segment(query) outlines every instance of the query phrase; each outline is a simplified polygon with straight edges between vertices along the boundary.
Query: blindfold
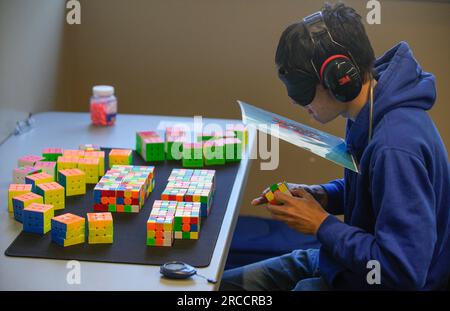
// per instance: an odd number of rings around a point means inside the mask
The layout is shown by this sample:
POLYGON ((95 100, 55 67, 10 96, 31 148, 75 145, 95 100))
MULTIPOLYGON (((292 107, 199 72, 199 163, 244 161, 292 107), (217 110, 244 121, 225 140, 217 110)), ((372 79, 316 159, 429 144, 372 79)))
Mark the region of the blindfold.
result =
POLYGON ((288 72, 281 68, 278 71, 278 75, 280 79, 285 85, 287 89, 288 96, 294 100, 302 106, 306 106, 310 104, 313 100, 315 96, 316 88, 318 81, 317 77, 311 75, 305 72, 298 70, 288 72))

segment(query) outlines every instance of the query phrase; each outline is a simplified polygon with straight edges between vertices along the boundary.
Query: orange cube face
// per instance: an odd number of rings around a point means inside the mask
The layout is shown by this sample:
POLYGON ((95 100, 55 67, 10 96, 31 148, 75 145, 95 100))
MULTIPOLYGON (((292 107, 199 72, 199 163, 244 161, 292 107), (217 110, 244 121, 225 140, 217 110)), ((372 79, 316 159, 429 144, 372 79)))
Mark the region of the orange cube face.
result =
POLYGON ((66 156, 70 157, 74 157, 83 158, 85 155, 85 151, 83 150, 64 150, 63 155, 63 157, 67 157, 66 156))
POLYGON ((23 209, 27 211, 32 211, 36 212, 43 213, 47 212, 53 209, 53 205, 49 204, 32 203, 27 207, 23 209))
POLYGON ((54 217, 53 220, 63 223, 67 225, 78 224, 76 223, 84 222, 85 219, 84 218, 74 214, 69 213, 65 213, 67 214, 64 214, 54 217))
POLYGON ((131 165, 132 163, 132 150, 128 149, 112 149, 109 154, 109 167, 111 168, 115 165, 131 165))

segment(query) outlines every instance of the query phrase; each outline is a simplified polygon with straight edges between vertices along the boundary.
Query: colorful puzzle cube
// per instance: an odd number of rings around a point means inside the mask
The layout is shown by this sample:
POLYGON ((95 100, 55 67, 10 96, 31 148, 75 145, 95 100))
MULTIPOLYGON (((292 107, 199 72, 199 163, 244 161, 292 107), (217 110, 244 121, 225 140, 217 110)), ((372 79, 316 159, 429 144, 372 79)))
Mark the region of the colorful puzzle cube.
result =
POLYGON ((241 160, 242 158, 242 143, 240 139, 236 138, 227 138, 224 140, 225 148, 225 158, 226 162, 237 162, 241 160))
POLYGON ((76 156, 60 156, 57 161, 57 169, 58 171, 62 170, 71 169, 77 168, 78 164, 78 162, 80 158, 76 156))
POLYGON ((202 187, 198 185, 195 185, 189 188, 186 193, 184 199, 185 202, 195 202, 200 203, 200 215, 204 217, 208 216, 212 205, 213 191, 212 184, 207 185, 209 186, 202 187))
POLYGON ((171 134, 166 137, 165 149, 167 157, 167 160, 181 160, 183 156, 183 144, 187 142, 188 140, 187 136, 184 134, 171 134))
POLYGON ((165 145, 164 141, 157 132, 153 131, 145 131, 136 133, 136 150, 142 157, 146 162, 163 161, 165 160, 165 145))
POLYGON ((52 241, 57 244, 65 247, 77 244, 81 244, 85 242, 85 218, 69 213, 68 213, 58 216, 51 219, 51 233, 52 241))
POLYGON ((103 176, 105 173, 105 152, 103 151, 86 151, 85 154, 85 158, 95 158, 99 160, 99 176, 103 176))
POLYGON ((63 149, 59 148, 45 148, 42 152, 42 156, 44 157, 45 161, 52 161, 56 162, 61 155, 62 157, 63 151, 63 149))
POLYGON ((77 149, 75 150, 64 150, 63 152, 63 156, 66 157, 72 157, 83 158, 85 156, 85 152, 86 151, 77 149))
POLYGON ((178 202, 174 220, 174 239, 199 239, 200 224, 201 220, 200 213, 200 203, 196 202, 178 202))
POLYGON ((179 202, 184 201, 184 196, 186 195, 187 191, 187 189, 175 188, 166 188, 161 195, 161 200, 170 201, 177 201, 179 202))
POLYGON ((173 242, 173 236, 174 218, 177 206, 177 202, 173 201, 167 201, 155 200, 149 218, 147 222, 147 237, 146 241, 148 246, 172 246, 173 242))
POLYGON ((60 210, 65 208, 65 190, 63 186, 56 182, 51 182, 47 183, 43 183, 38 185, 35 192, 43 197, 44 204, 49 204, 53 206, 55 210, 60 210))
POLYGON ((94 195, 94 211, 103 212, 139 212, 142 208, 149 194, 153 191, 154 183, 154 166, 124 166, 116 165, 104 175, 94 188, 93 197, 94 195))
POLYGON ((115 165, 131 165, 132 163, 132 150, 126 149, 112 149, 109 154, 108 159, 109 157, 109 167, 111 168, 115 165))
POLYGON ((26 232, 39 234, 43 235, 51 230, 51 220, 54 216, 54 209, 52 205, 46 204, 33 203, 23 209, 23 231, 26 232))
POLYGON ((222 139, 217 139, 215 140, 210 140, 203 143, 203 148, 204 162, 206 166, 217 165, 224 165, 226 161, 225 158, 225 147, 224 140, 222 139))
POLYGON ((247 145, 248 141, 248 130, 246 126, 242 124, 230 124, 226 127, 228 131, 230 131, 234 132, 236 138, 238 138, 242 143, 243 147, 245 147, 247 145))
POLYGON ((25 177, 29 175, 40 173, 42 172, 42 169, 26 166, 27 167, 22 167, 14 169, 13 174, 13 182, 16 184, 25 184, 25 177))
POLYGON ((170 181, 176 180, 179 181, 190 181, 194 171, 193 169, 173 169, 168 179, 170 181))
POLYGON ((38 203, 43 204, 43 197, 34 193, 30 192, 32 193, 28 193, 22 194, 18 196, 13 197, 12 201, 13 207, 14 217, 17 221, 22 222, 23 220, 23 209, 27 207, 33 203, 38 203))
POLYGON ((43 172, 44 173, 39 173, 26 176, 25 179, 25 183, 27 184, 31 184, 32 186, 32 191, 35 192, 36 192, 36 188, 39 184, 46 183, 54 181, 54 176, 43 172))
POLYGON ((184 143, 183 146, 183 153, 182 166, 185 167, 190 167, 194 168, 203 167, 203 154, 202 143, 184 143))
POLYGON ((284 192, 285 193, 290 194, 290 192, 288 186, 287 187, 286 183, 282 182, 283 183, 274 184, 270 186, 269 191, 265 193, 265 196, 268 202, 271 204, 281 205, 282 203, 277 201, 275 198, 274 194, 278 191, 284 192))
POLYGON ((43 160, 44 158, 40 156, 30 155, 28 156, 26 156, 19 158, 18 162, 18 166, 21 167, 29 166, 33 167, 34 166, 36 162, 43 160))
POLYGON ((80 145, 79 148, 80 150, 84 150, 86 152, 97 151, 101 151, 101 147, 96 145, 90 144, 83 144, 85 145, 80 145))
POLYGON ((88 244, 109 244, 113 243, 113 221, 112 214, 108 212, 102 213, 87 213, 88 229, 88 244))
POLYGON ((86 173, 86 183, 89 184, 96 184, 99 180, 99 159, 97 158, 80 158, 78 162, 78 168, 86 173))
POLYGON ((8 194, 8 210, 11 214, 13 211, 13 197, 15 197, 23 194, 32 192, 32 185, 28 184, 11 184, 9 185, 8 194))
POLYGON ((65 195, 67 196, 84 195, 86 192, 86 174, 79 169, 67 169, 58 171, 58 178, 59 182, 65 189, 65 195))
POLYGON ((57 163, 52 161, 38 161, 34 166, 34 168, 39 169, 48 174, 53 176, 55 181, 56 179, 57 181, 57 163))

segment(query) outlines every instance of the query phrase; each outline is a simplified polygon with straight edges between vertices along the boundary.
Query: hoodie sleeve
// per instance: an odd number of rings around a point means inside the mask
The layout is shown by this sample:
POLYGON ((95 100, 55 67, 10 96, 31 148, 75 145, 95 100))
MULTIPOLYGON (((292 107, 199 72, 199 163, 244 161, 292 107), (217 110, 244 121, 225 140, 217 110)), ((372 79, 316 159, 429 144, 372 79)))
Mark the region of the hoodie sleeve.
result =
POLYGON ((338 179, 325 184, 321 184, 322 188, 326 191, 328 197, 328 201, 326 210, 331 214, 336 215, 340 214, 344 214, 344 187, 345 189, 344 179, 338 179))
POLYGON ((331 253, 334 259, 365 281, 369 269, 365 268, 369 260, 376 260, 380 263, 381 271, 381 284, 388 287, 403 290, 411 289, 416 290, 421 289, 425 283, 437 237, 436 231, 435 206, 434 192, 428 176, 428 172, 420 159, 406 151, 395 149, 385 149, 374 161, 371 178, 372 205, 376 220, 374 234, 370 234, 360 229, 341 222, 329 215, 319 229, 317 236, 322 245, 331 253))

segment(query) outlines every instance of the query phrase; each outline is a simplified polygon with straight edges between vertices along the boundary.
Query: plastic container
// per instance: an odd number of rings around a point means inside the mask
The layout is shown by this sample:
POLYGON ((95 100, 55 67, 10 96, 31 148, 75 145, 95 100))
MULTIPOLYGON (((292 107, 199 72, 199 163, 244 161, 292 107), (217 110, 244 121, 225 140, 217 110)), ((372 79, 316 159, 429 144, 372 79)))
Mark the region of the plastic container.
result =
POLYGON ((116 120, 117 114, 117 99, 114 94, 114 87, 110 86, 103 85, 93 86, 93 94, 90 100, 90 106, 91 118, 92 124, 100 126, 109 126, 114 125, 116 120))

